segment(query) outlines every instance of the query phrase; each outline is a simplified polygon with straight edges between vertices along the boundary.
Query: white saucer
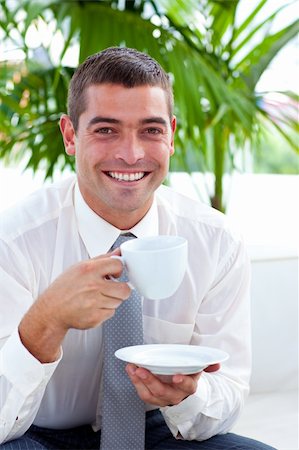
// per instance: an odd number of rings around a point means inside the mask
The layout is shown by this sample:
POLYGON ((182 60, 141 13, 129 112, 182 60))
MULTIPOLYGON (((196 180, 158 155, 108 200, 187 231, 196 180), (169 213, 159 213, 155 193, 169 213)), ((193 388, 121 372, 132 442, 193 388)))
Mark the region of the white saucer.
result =
POLYGON ((120 349, 115 352, 115 356, 119 359, 147 369, 156 374, 160 375, 189 374, 200 372, 210 365, 225 361, 230 356, 223 351, 214 348, 192 345, 162 344, 154 344, 152 345, 142 345, 127 347, 120 349))

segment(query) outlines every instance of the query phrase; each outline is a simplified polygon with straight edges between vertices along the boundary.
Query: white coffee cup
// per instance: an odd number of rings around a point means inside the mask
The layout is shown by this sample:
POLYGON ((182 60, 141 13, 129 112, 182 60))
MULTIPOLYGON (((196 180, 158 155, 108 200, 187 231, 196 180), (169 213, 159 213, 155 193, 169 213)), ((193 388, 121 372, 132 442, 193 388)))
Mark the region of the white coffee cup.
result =
POLYGON ((180 236, 163 235, 132 239, 120 244, 121 256, 116 258, 121 259, 127 270, 130 283, 138 292, 146 298, 155 300, 167 298, 174 294, 182 282, 186 270, 187 262, 188 244, 186 239, 180 236))

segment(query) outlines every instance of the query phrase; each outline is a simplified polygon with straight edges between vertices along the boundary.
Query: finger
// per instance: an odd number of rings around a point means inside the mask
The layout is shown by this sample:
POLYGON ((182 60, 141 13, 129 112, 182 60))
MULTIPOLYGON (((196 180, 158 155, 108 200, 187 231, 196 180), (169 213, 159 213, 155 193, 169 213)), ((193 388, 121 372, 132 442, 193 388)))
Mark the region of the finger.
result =
MULTIPOLYGON (((117 258, 113 258, 109 256, 106 260, 105 258, 105 266, 103 267, 105 271, 104 275, 114 275, 112 276, 117 277, 121 276, 122 273, 124 268, 123 264, 121 260, 117 258)), ((118 256, 116 255, 111 255, 114 256, 118 256)))
POLYGON ((114 310, 118 308, 123 302, 125 300, 121 299, 117 299, 113 297, 105 297, 105 295, 100 303, 99 301, 98 309, 107 310, 114 310))
POLYGON ((178 404, 187 396, 189 395, 189 391, 187 394, 179 388, 168 382, 162 381, 158 375, 153 374, 149 371, 145 369, 141 368, 135 366, 135 368, 133 368, 134 376, 133 382, 141 399, 145 402, 160 406, 160 407, 178 404))
POLYGON ((142 378, 141 378, 136 374, 137 366, 136 366, 132 364, 128 364, 126 367, 126 371, 137 392, 139 396, 144 402, 159 405, 156 400, 151 393, 148 388, 144 383, 142 378))
POLYGON ((97 257, 86 262, 86 270, 90 270, 95 276, 102 278, 112 275, 115 277, 119 277, 123 270, 123 265, 120 260, 116 258, 112 258, 106 255, 103 257, 97 257))
POLYGON ((172 380, 174 385, 176 385, 180 390, 186 394, 186 396, 191 395, 195 393, 197 388, 197 384, 202 372, 199 373, 187 375, 177 374, 173 376, 172 380))
MULTIPOLYGON (((127 365, 127 371, 131 380, 135 387, 140 398, 147 403, 153 404, 161 407, 166 406, 176 405, 193 393, 193 390, 185 392, 176 385, 162 381, 158 375, 155 375, 148 371, 137 367, 131 364, 127 365)), ((196 374, 194 380, 199 378, 200 374, 196 374)))
POLYGON ((206 372, 214 372, 219 370, 221 366, 218 362, 217 364, 214 364, 209 366, 205 369, 203 370, 206 372))
POLYGON ((203 372, 197 372, 197 373, 185 375, 181 374, 177 374, 173 376, 172 381, 177 384, 183 383, 185 381, 192 380, 197 383, 202 373, 203 372))
POLYGON ((107 255, 110 256, 114 255, 121 256, 121 252, 119 247, 113 250, 108 252, 107 255))
POLYGON ((137 367, 136 371, 136 375, 144 384, 150 392, 152 396, 157 398, 162 399, 168 398, 173 395, 173 389, 170 384, 163 383, 157 376, 153 374, 149 371, 143 368, 137 367))
POLYGON ((100 290, 99 295, 103 295, 104 296, 108 299, 120 300, 122 301, 128 299, 130 296, 132 291, 129 285, 125 282, 119 282, 107 279, 105 279, 102 284, 100 290))

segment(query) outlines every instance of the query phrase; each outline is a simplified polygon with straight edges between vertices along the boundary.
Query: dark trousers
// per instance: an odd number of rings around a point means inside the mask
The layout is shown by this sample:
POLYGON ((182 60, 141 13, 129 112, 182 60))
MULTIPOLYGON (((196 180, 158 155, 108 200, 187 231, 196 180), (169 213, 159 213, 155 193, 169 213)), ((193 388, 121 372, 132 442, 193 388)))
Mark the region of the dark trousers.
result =
MULTIPOLYGON (((274 450, 272 447, 254 440, 230 433, 215 436, 205 441, 189 441, 177 440, 173 437, 166 424, 161 413, 157 410, 147 413, 146 424, 145 450, 173 450, 179 449, 202 450, 274 450)), ((99 450, 100 446, 100 432, 94 432, 90 426, 83 426, 67 430, 57 430, 41 428, 32 425, 25 435, 18 439, 0 445, 0 450, 43 450, 47 449, 58 450, 66 449, 73 450, 77 449, 82 450, 92 449, 99 450)), ((126 449, 125 447, 111 450, 143 450, 145 449, 126 449)))

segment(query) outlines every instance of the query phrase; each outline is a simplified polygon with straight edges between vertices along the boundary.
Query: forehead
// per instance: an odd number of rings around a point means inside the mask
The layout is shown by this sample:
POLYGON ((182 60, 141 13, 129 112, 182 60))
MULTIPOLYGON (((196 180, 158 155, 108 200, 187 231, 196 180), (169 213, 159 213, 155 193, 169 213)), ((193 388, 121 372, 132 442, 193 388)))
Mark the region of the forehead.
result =
POLYGON ((128 88, 122 85, 114 84, 98 84, 89 86, 86 90, 85 95, 85 110, 82 115, 99 114, 110 114, 117 115, 117 118, 121 119, 125 117, 137 115, 144 117, 152 115, 169 116, 166 92, 161 87, 145 85, 128 88))

